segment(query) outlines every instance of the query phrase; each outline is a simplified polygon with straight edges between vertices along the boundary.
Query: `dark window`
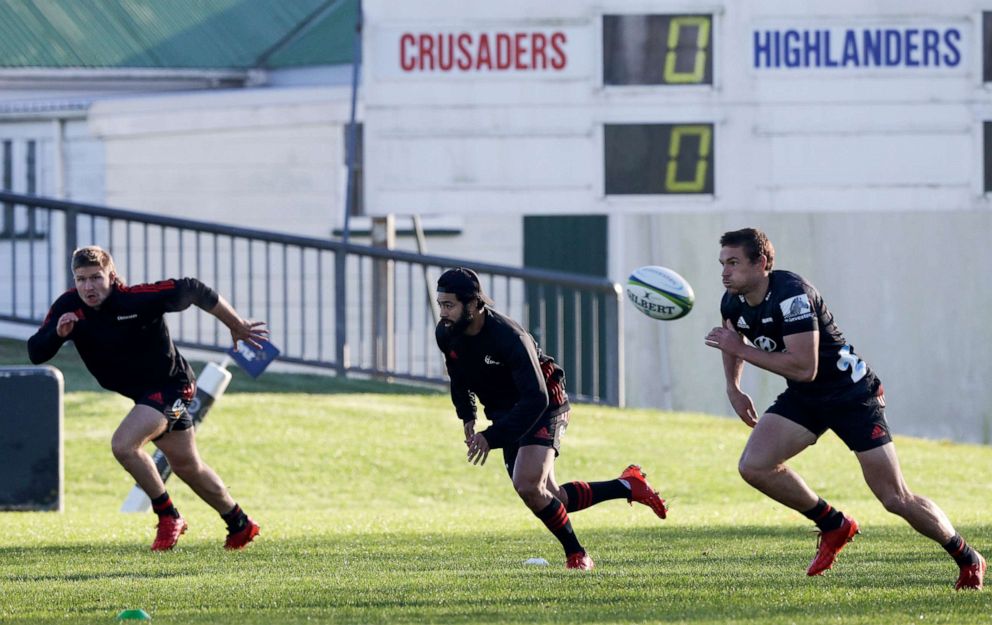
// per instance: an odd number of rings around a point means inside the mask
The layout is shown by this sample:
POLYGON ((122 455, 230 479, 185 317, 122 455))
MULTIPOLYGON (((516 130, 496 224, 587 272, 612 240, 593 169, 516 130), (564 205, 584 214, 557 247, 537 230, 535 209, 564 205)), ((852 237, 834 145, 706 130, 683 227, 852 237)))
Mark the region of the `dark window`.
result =
MULTIPOLYGON (((365 215, 364 202, 364 128, 362 123, 356 123, 355 134, 354 163, 350 200, 350 215, 355 216, 365 215)), ((345 149, 344 162, 345 166, 349 167, 349 156, 347 147, 349 142, 350 124, 345 124, 343 128, 345 149)))
POLYGON ((984 82, 992 82, 992 12, 983 12, 983 78, 984 82))
POLYGON ((605 191, 606 195, 643 194, 714 194, 714 128, 712 123, 690 123, 686 124, 607 124, 604 131, 605 191))
POLYGON ((984 155, 984 191, 987 193, 992 192, 992 121, 987 121, 983 123, 984 129, 983 153, 984 155))
MULTIPOLYGON (((2 207, 2 216, 0 216, 0 239, 29 239, 44 238, 47 228, 43 222, 44 217, 39 221, 39 209, 31 207, 19 207, 6 202, 2 207)), ((39 165, 38 151, 39 145, 36 140, 25 140, 22 145, 24 162, 22 192, 32 196, 38 194, 38 181, 39 165)), ((14 191, 14 170, 15 148, 13 140, 2 140, 2 164, 0 164, 0 188, 6 191, 14 191)))
POLYGON ((712 15, 604 15, 603 20, 603 81, 605 85, 685 85, 712 84, 712 15))
MULTIPOLYGON (((13 148, 11 139, 2 141, 2 189, 6 191, 12 191, 13 175, 13 148)), ((2 223, 0 223, 0 238, 12 238, 14 234, 14 207, 12 204, 4 203, 2 213, 2 223)))

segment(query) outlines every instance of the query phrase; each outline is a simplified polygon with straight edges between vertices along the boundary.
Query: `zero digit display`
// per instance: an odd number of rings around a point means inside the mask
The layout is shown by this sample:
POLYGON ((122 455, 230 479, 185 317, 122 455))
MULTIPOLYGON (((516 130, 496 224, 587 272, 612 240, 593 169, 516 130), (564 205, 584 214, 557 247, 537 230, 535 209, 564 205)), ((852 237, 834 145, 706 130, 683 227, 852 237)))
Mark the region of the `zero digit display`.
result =
POLYGON ((686 123, 682 124, 607 124, 604 129, 605 194, 610 195, 669 194, 714 194, 714 127, 712 123, 686 123))
POLYGON ((712 85, 712 15, 603 15, 603 81, 605 85, 712 85))

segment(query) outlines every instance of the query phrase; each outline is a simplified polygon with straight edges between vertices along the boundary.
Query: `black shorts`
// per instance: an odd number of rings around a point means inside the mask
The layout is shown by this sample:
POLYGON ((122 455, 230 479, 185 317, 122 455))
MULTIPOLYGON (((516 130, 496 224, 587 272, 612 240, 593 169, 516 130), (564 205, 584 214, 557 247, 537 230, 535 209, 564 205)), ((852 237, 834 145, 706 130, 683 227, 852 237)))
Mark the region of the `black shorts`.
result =
POLYGON ((766 412, 779 415, 804 427, 819 438, 827 429, 833 430, 842 441, 854 452, 869 451, 892 441, 884 410, 885 404, 883 391, 880 385, 876 394, 857 400, 839 403, 826 403, 807 398, 789 389, 782 393, 766 412))
MULTIPOLYGON (((135 400, 135 404, 148 406, 160 412, 167 421, 167 427, 163 434, 174 431, 183 431, 193 427, 192 419, 188 411, 188 407, 195 395, 195 382, 184 383, 147 391, 135 400)), ((157 440, 160 436, 152 440, 157 440)))
POLYGON ((521 447, 535 445, 553 448, 557 457, 560 451, 561 439, 564 434, 569 422, 570 411, 555 416, 543 417, 518 441, 503 448, 504 464, 511 478, 513 477, 513 469, 518 452, 521 447))

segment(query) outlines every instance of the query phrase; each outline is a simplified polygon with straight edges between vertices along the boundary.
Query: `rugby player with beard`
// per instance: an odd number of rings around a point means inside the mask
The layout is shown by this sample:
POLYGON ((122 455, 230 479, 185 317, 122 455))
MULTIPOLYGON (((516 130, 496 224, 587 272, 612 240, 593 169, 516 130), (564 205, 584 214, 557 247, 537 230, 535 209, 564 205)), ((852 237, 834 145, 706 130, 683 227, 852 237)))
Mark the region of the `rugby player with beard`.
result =
POLYGON ((468 463, 483 465, 492 449, 502 449, 505 467, 520 498, 560 542, 565 552, 567 569, 590 570, 595 564, 575 536, 568 514, 611 499, 624 499, 646 505, 660 518, 666 518, 666 503, 649 484, 638 465, 629 465, 618 479, 601 482, 570 482, 559 486, 555 477, 554 462, 559 453, 562 436, 569 422, 570 409, 563 370, 552 358, 542 353, 534 338, 513 320, 493 309, 493 303, 482 290, 478 276, 473 270, 461 267, 446 270, 437 282, 437 299, 440 309, 440 320, 436 329, 437 344, 444 356, 450 383, 451 397, 458 417, 462 420, 468 463), (492 423, 487 429, 476 432, 476 400, 482 404, 486 416, 492 423))

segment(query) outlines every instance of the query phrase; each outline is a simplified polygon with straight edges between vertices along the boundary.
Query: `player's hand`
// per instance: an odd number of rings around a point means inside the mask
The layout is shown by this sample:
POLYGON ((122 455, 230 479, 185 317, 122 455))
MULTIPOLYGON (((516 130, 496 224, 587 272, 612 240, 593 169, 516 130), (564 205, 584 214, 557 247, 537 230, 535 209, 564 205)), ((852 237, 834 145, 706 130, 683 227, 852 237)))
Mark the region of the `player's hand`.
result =
POLYGON ((480 433, 475 433, 468 443, 468 450, 467 459, 471 464, 484 465, 488 456, 490 449, 488 442, 484 436, 480 433))
POLYGON ((66 338, 71 334, 74 329, 76 322, 79 321, 79 317, 73 312, 67 312, 60 317, 57 323, 56 331, 59 337, 66 338))
POLYGON ((735 328, 729 319, 725 321, 723 326, 713 328, 704 339, 707 346, 717 348, 726 353, 736 356, 744 345, 743 339, 735 328))
POLYGON ((269 332, 265 327, 265 322, 241 319, 237 324, 233 325, 230 329, 233 342, 236 348, 238 340, 241 340, 257 349, 261 349, 260 341, 267 340, 269 332))
POLYGON ((476 420, 472 419, 464 422, 464 434, 465 438, 464 441, 467 446, 471 447, 471 442, 475 434, 475 428, 476 420))
POLYGON ((728 392, 729 400, 736 413, 743 422, 753 429, 757 423, 757 414, 751 397, 745 393, 739 390, 732 390, 728 392))

